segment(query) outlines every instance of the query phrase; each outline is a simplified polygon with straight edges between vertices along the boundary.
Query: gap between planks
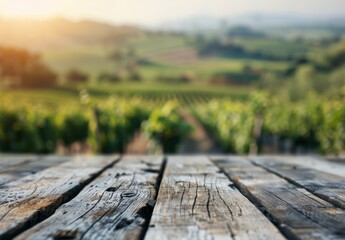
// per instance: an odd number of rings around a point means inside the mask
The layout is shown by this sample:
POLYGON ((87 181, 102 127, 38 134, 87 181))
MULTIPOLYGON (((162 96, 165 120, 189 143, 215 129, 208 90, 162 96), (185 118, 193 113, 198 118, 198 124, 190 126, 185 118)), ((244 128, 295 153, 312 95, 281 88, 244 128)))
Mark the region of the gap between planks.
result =
POLYGON ((220 169, 207 158, 202 156, 198 157, 169 157, 160 188, 156 204, 152 216, 149 228, 145 237, 146 240, 181 239, 195 240, 204 239, 285 239, 276 227, 235 187, 225 174, 219 172, 220 169))

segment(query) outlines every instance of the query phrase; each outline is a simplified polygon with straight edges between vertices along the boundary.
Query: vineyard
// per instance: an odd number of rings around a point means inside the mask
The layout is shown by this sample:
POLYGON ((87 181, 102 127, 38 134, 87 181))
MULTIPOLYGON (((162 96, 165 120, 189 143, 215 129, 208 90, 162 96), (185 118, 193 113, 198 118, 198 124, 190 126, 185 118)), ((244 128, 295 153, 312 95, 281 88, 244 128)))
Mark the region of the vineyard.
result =
POLYGON ((58 145, 68 149, 76 143, 80 143, 95 153, 122 153, 137 132, 141 132, 165 153, 177 153, 180 142, 197 130, 184 121, 180 114, 182 109, 186 110, 198 119, 223 152, 241 154, 253 153, 252 148, 256 148, 255 153, 265 153, 265 147, 282 144, 288 144, 292 153, 306 152, 332 154, 338 154, 342 152, 345 146, 345 106, 341 100, 326 100, 311 95, 304 100, 296 103, 270 97, 262 93, 251 94, 245 100, 233 99, 225 95, 203 92, 160 92, 156 94, 150 92, 124 95, 116 94, 112 97, 96 101, 84 90, 80 94, 80 101, 74 101, 68 100, 52 105, 48 102, 32 102, 7 96, 2 98, 0 106, 0 152, 9 152, 55 153, 58 145))
POLYGON ((182 32, 150 30, 139 27, 119 27, 92 20, 76 22, 65 19, 56 19, 52 21, 0 21, 2 25, 0 51, 0 153, 60 153, 64 154, 83 153, 128 153, 127 148, 133 149, 138 141, 147 142, 145 153, 201 153, 268 154, 344 154, 345 146, 345 34, 338 22, 332 27, 324 24, 312 26, 259 27, 225 24, 219 28, 182 32), (198 150, 201 143, 209 139, 210 152, 198 150), (180 151, 190 147, 193 151, 180 151), (42 27, 50 31, 39 31, 42 27))
POLYGON ((343 102, 339 101, 322 101, 315 96, 311 96, 304 101, 299 103, 293 103, 280 100, 273 100, 268 103, 266 99, 254 96, 249 103, 226 101, 213 101, 206 107, 200 107, 195 110, 196 115, 208 130, 218 141, 224 152, 237 153, 245 154, 249 152, 251 143, 257 144, 259 148, 258 151, 262 153, 264 144, 274 145, 273 141, 288 144, 291 151, 297 153, 299 149, 304 153, 313 153, 336 154, 340 153, 344 149, 345 139, 345 108, 343 102), (255 128, 260 127, 260 136, 255 136, 255 128))
POLYGON ((234 87, 233 89, 204 86, 189 86, 153 85, 147 86, 144 84, 139 84, 133 85, 129 84, 117 85, 106 84, 99 86, 95 85, 89 86, 66 86, 43 90, 39 89, 0 89, 0 99, 8 100, 9 101, 15 99, 15 101, 29 102, 33 104, 57 105, 61 105, 61 103, 72 102, 74 103, 80 101, 80 93, 87 91, 89 97, 96 101, 102 101, 106 100, 111 96, 123 99, 139 98, 154 105, 162 105, 168 101, 177 101, 184 105, 192 105, 203 104, 215 99, 234 99, 242 101, 248 99, 248 91, 251 88, 245 87, 246 88, 234 87))
POLYGON ((76 142, 89 143, 95 151, 105 152, 121 152, 125 144, 136 129, 140 127, 140 122, 146 118, 146 112, 142 111, 134 101, 126 102, 117 102, 115 107, 110 110, 113 100, 109 100, 100 106, 74 105, 60 106, 53 109, 43 105, 33 107, 29 105, 23 104, 20 107, 2 102, 0 117, 0 150, 6 152, 25 152, 48 153, 54 152, 58 143, 69 146, 76 142))
POLYGON ((226 95, 228 94, 220 93, 197 92, 184 91, 186 92, 172 92, 168 93, 162 92, 155 92, 133 93, 129 93, 121 92, 116 94, 117 96, 122 97, 130 98, 134 97, 138 97, 142 99, 147 102, 150 102, 154 104, 163 104, 168 101, 176 101, 180 102, 184 106, 188 105, 188 106, 201 104, 205 104, 214 99, 223 99, 230 98, 226 95))

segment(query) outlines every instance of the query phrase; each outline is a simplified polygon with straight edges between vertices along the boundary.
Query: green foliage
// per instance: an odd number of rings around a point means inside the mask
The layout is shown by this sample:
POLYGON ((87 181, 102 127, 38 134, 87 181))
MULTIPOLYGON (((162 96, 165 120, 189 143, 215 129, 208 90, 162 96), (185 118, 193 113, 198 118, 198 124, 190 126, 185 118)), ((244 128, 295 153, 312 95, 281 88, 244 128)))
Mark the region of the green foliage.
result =
POLYGON ((121 81, 121 75, 117 73, 112 74, 107 72, 102 72, 98 77, 98 81, 101 82, 105 82, 116 83, 121 81))
POLYGON ((105 153, 123 152, 126 145, 131 139, 134 134, 141 126, 141 122, 147 119, 149 114, 147 108, 140 106, 141 100, 133 99, 125 101, 120 99, 111 99, 99 103, 94 107, 85 100, 84 92, 81 96, 86 105, 82 106, 77 104, 72 104, 68 106, 59 106, 52 109, 47 105, 33 105, 26 103, 14 103, 3 98, 0 107, 0 152, 20 152, 43 153, 54 153, 58 143, 61 142, 67 147, 71 146, 73 143, 89 141, 94 144, 96 152, 105 153), (97 110, 97 114, 93 114, 95 108, 97 110))
MULTIPOLYGON (((142 128, 149 138, 160 145, 165 153, 174 153, 181 142, 191 131, 191 127, 184 122, 179 113, 179 106, 173 102, 169 102, 160 108, 160 104, 165 101, 159 99, 151 103, 142 99, 127 98, 126 100, 114 97, 107 100, 94 103, 90 103, 87 92, 81 91, 81 98, 84 105, 68 103, 63 105, 36 104, 11 98, 1 98, 0 107, 0 152, 18 152, 51 153, 55 151, 58 142, 63 142, 67 147, 76 142, 90 141, 95 148, 95 152, 104 153, 123 152, 127 143, 131 140, 135 132, 142 128)), ((239 102, 228 100, 214 100, 208 103, 197 99, 202 104, 193 106, 194 112, 210 133, 219 143, 224 151, 241 154, 248 153, 253 133, 253 125, 257 116, 264 117, 263 133, 276 136, 290 141, 295 146, 300 146, 317 150, 321 153, 332 154, 337 154, 345 148, 345 105, 343 100, 334 100, 322 98, 316 95, 309 95, 301 101, 295 102, 269 97, 263 93, 258 92, 250 95, 250 98, 245 101, 239 102)))
POLYGON ((262 92, 255 92, 250 95, 250 99, 252 108, 252 112, 255 114, 263 114, 266 109, 268 106, 268 97, 266 93, 262 92))
POLYGON ((206 106, 200 106, 195 112, 197 116, 212 135, 216 138, 223 150, 226 152, 242 154, 248 152, 250 144, 252 127, 254 119, 254 115, 249 104, 240 103, 227 100, 228 101, 213 101, 206 106))
POLYGON ((0 110, 0 152, 25 152, 46 153, 55 152, 55 144, 58 140, 59 126, 55 117, 51 112, 41 108, 32 109, 26 108, 12 109, 14 108, 5 108, 3 106, 0 110))
POLYGON ((330 74, 329 86, 330 92, 332 95, 336 95, 340 93, 339 90, 341 90, 345 85, 345 68, 341 68, 334 71, 330 74))
POLYGON ((140 74, 137 70, 133 70, 129 71, 128 75, 129 75, 128 77, 130 81, 137 82, 141 81, 142 79, 141 75, 140 74))
POLYGON ((332 97, 333 98, 337 98, 341 95, 339 90, 345 85, 344 75, 345 59, 345 42, 341 42, 325 49, 316 51, 311 51, 304 60, 302 57, 298 62, 291 64, 290 68, 285 72, 285 76, 290 76, 287 80, 288 90, 288 94, 291 100, 296 101, 301 101, 310 93, 324 94, 332 97))
MULTIPOLYGON (((237 84, 247 85, 251 83, 258 82, 258 81, 261 77, 261 73, 252 69, 249 67, 251 69, 244 69, 240 72, 235 72, 237 73, 231 72, 219 72, 217 73, 209 79, 209 83, 211 84, 226 85, 235 85, 233 84, 239 85, 237 84)), ((246 66, 243 67, 246 68, 246 66)))
POLYGON ((320 145, 321 151, 324 153, 330 153, 337 154, 344 149, 345 145, 345 108, 343 104, 338 102, 339 103, 334 103, 328 104, 323 106, 322 113, 323 118, 321 124, 317 130, 316 134, 316 138, 320 145))
MULTIPOLYGON (((215 39, 217 40, 212 40, 206 43, 198 45, 198 52, 201 56, 206 57, 215 56, 229 58, 238 58, 262 60, 277 61, 282 61, 294 59, 289 55, 285 56, 281 56, 281 55, 271 51, 266 51, 262 49, 255 49, 245 46, 240 42, 233 41, 232 39, 215 39)), ((284 41, 278 41, 281 48, 285 46, 281 43, 284 41)), ((264 37, 262 41, 268 41, 264 37)), ((244 40, 247 38, 240 38, 240 40, 244 40)), ((255 42, 260 40, 254 38, 255 42)))
POLYGON ((343 41, 338 44, 332 46, 317 55, 316 54, 317 59, 312 59, 313 63, 316 67, 317 68, 322 71, 331 71, 344 66, 345 64, 345 41, 343 41))
POLYGON ((143 129, 145 134, 152 140, 157 143, 161 146, 164 153, 176 153, 178 147, 183 139, 189 135, 192 131, 192 127, 184 122, 179 113, 179 108, 177 102, 168 102, 160 109, 154 110, 147 121, 143 123, 143 129))
POLYGON ((342 101, 325 101, 313 95, 309 95, 305 100, 297 103, 283 100, 271 99, 269 103, 266 95, 261 93, 256 93, 251 96, 251 101, 241 103, 230 101, 214 101, 206 106, 201 106, 194 111, 197 116, 219 143, 224 151, 239 154, 248 153, 248 149, 251 141, 254 119, 257 114, 263 114, 264 118, 263 133, 270 134, 286 140, 290 140, 293 145, 317 150, 321 153, 332 154, 337 154, 345 148, 345 106, 342 101))
POLYGON ((345 127, 345 113, 344 115, 345 108, 341 101, 323 101, 314 95, 310 95, 306 100, 298 103, 294 103, 283 101, 278 101, 268 109, 265 118, 265 131, 285 139, 291 140, 294 145, 316 148, 318 150, 323 153, 334 154, 338 154, 345 146, 345 133, 344 135, 345 127))
POLYGON ((178 75, 160 75, 156 77, 156 81, 158 82, 170 84, 185 84, 193 82, 195 79, 195 77, 193 73, 191 72, 186 72, 186 73, 178 75))
POLYGON ((90 121, 85 113, 81 111, 77 111, 75 108, 74 111, 70 113, 65 116, 63 116, 63 121, 61 131, 61 136, 63 143, 67 146, 68 146, 76 142, 84 142, 88 139, 89 133, 89 127, 90 121))
POLYGON ((66 73, 66 77, 69 82, 74 83, 83 83, 87 82, 89 78, 88 74, 81 71, 82 70, 75 69, 71 69, 66 73))
POLYGON ((148 118, 148 110, 140 105, 140 100, 136 99, 125 101, 115 98, 110 98, 107 102, 100 104, 93 109, 95 123, 92 129, 94 147, 101 153, 111 153, 116 152, 121 153, 125 151, 125 147, 132 138, 135 133, 140 127, 142 122, 148 118))

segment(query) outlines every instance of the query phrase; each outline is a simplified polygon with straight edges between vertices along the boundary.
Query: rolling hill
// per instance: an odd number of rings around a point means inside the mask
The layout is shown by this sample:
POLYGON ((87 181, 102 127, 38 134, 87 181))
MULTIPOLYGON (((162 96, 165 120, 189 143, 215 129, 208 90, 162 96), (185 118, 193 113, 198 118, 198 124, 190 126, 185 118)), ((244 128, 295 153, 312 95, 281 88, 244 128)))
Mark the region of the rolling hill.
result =
POLYGON ((0 19, 0 45, 3 45, 17 47, 28 49, 39 52, 52 49, 64 49, 82 45, 96 45, 122 42, 144 33, 144 31, 139 29, 139 28, 127 26, 114 26, 109 24, 92 21, 72 21, 62 18, 57 18, 45 20, 12 19, 0 19))

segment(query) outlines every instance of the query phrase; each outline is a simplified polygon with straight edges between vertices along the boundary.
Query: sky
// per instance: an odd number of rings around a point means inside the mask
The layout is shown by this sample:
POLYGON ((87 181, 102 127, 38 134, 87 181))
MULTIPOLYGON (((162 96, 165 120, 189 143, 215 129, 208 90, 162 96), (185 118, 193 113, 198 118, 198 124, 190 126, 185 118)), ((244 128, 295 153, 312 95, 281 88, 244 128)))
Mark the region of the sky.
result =
POLYGON ((143 25, 158 24, 162 22, 182 19, 197 16, 209 16, 216 17, 235 16, 247 13, 294 13, 304 15, 345 15, 345 0, 0 0, 0 17, 38 18, 65 17, 76 20, 85 19, 95 19, 115 23, 131 23, 143 25))

